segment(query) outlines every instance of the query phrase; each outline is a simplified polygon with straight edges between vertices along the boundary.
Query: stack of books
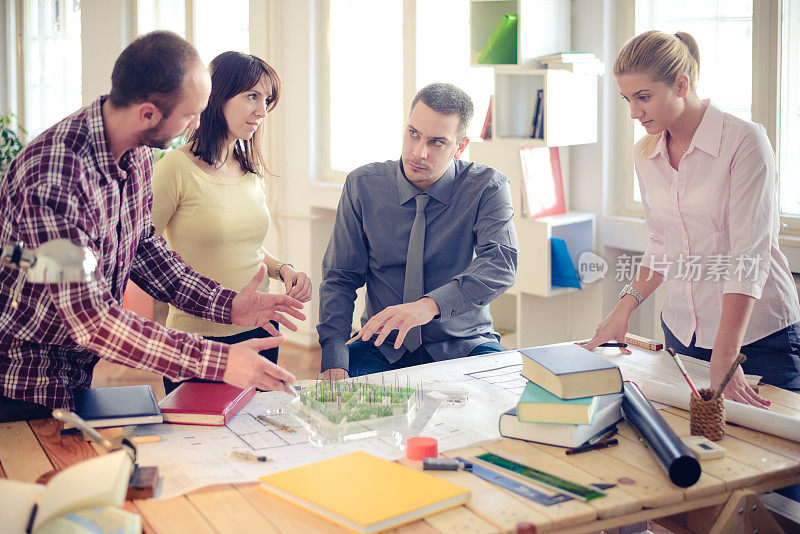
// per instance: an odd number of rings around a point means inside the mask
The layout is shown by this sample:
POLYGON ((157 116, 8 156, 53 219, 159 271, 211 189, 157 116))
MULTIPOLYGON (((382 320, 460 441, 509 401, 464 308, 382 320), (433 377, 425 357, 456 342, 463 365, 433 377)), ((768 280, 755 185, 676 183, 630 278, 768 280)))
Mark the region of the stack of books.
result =
POLYGON ((621 419, 622 389, 622 378, 618 367, 605 359, 577 345, 561 345, 520 349, 523 367, 521 373, 529 381, 517 405, 500 417, 499 428, 501 436, 563 447, 577 447, 594 437, 604 433, 621 419))
POLYGON ((602 74, 604 70, 604 65, 594 53, 588 52, 562 52, 539 57, 536 59, 548 69, 561 69, 573 72, 598 74, 602 74))

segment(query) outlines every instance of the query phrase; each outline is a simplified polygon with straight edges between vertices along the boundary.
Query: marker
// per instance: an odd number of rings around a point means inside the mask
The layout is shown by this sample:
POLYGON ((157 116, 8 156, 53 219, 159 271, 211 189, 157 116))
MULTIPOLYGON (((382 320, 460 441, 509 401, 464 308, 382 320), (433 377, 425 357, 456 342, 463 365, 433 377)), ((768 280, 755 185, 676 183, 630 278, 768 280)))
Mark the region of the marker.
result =
POLYGON ((592 444, 587 444, 574 448, 568 449, 564 452, 568 455, 577 454, 589 451, 601 449, 613 446, 618 444, 618 439, 615 438, 599 442, 592 444))

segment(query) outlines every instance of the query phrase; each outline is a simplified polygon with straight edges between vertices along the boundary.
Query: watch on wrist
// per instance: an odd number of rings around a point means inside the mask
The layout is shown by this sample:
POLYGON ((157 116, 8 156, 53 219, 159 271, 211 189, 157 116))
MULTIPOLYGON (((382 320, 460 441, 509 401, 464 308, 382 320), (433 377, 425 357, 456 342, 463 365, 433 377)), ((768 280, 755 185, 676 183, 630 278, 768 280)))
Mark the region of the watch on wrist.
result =
POLYGON ((640 306, 644 299, 640 292, 638 291, 629 284, 624 286, 619 295, 619 299, 621 299, 626 295, 632 295, 637 301, 640 306))
POLYGON ((283 278, 280 271, 283 266, 289 266, 290 268, 294 268, 294 267, 291 263, 282 261, 277 264, 276 269, 276 277, 279 281, 284 282, 283 278))

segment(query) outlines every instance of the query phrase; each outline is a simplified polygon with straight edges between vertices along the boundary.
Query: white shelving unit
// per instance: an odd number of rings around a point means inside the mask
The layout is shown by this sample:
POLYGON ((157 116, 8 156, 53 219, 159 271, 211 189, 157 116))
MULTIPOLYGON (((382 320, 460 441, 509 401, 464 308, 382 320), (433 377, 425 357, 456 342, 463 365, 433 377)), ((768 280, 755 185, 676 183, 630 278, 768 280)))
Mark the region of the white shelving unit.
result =
POLYGON ((596 74, 575 73, 557 69, 518 69, 506 67, 497 67, 494 76, 494 97, 492 101, 492 141, 510 141, 527 144, 537 144, 552 147, 593 143, 597 141, 597 117, 598 83, 596 74), (539 88, 543 90, 543 113, 544 139, 534 139, 529 136, 539 88))
POLYGON ((490 305, 495 324, 502 336, 501 344, 507 348, 516 348, 588 337, 593 333, 602 313, 602 292, 597 285, 581 289, 554 287, 551 282, 551 237, 564 239, 575 267, 582 252, 595 250, 595 214, 568 211, 564 214, 530 220, 523 213, 523 178, 520 148, 524 146, 559 147, 564 191, 568 199, 569 178, 569 146, 597 142, 598 118, 598 79, 597 74, 542 68, 535 57, 571 50, 570 26, 571 4, 570 0, 472 0, 470 4, 471 16, 471 59, 473 66, 490 66, 494 68, 494 96, 492 104, 492 135, 491 140, 470 144, 470 159, 497 169, 509 177, 520 249, 516 285, 490 305), (515 63, 499 65, 477 64, 477 58, 497 25, 507 13, 517 14, 517 59, 515 63), (544 139, 530 138, 538 90, 543 90, 544 139))
POLYGON ((517 60, 514 65, 522 67, 538 67, 537 57, 557 52, 568 50, 571 41, 570 28, 571 4, 570 0, 473 0, 470 4, 470 31, 471 41, 470 58, 471 66, 498 66, 493 64, 478 63, 477 59, 498 23, 502 21, 505 14, 514 14, 518 15, 517 34, 517 60))

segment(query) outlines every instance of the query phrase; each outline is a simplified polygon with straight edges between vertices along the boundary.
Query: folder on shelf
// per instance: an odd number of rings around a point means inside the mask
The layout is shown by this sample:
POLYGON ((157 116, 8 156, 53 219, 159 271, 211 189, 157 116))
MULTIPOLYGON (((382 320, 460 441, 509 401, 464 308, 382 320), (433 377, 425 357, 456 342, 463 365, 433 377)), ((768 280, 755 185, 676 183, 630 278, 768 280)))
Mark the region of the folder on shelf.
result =
POLYGON ((524 197, 524 213, 530 219, 566 213, 558 147, 545 147, 525 146, 520 148, 520 158, 524 185, 523 189, 524 197))
POLYGON ((478 57, 478 63, 485 64, 515 64, 517 61, 517 15, 509 13, 504 15, 502 19, 495 28, 492 34, 478 57))
POLYGON ((573 263, 565 240, 557 237, 551 237, 551 282, 552 286, 564 287, 581 289, 580 279, 573 263))

